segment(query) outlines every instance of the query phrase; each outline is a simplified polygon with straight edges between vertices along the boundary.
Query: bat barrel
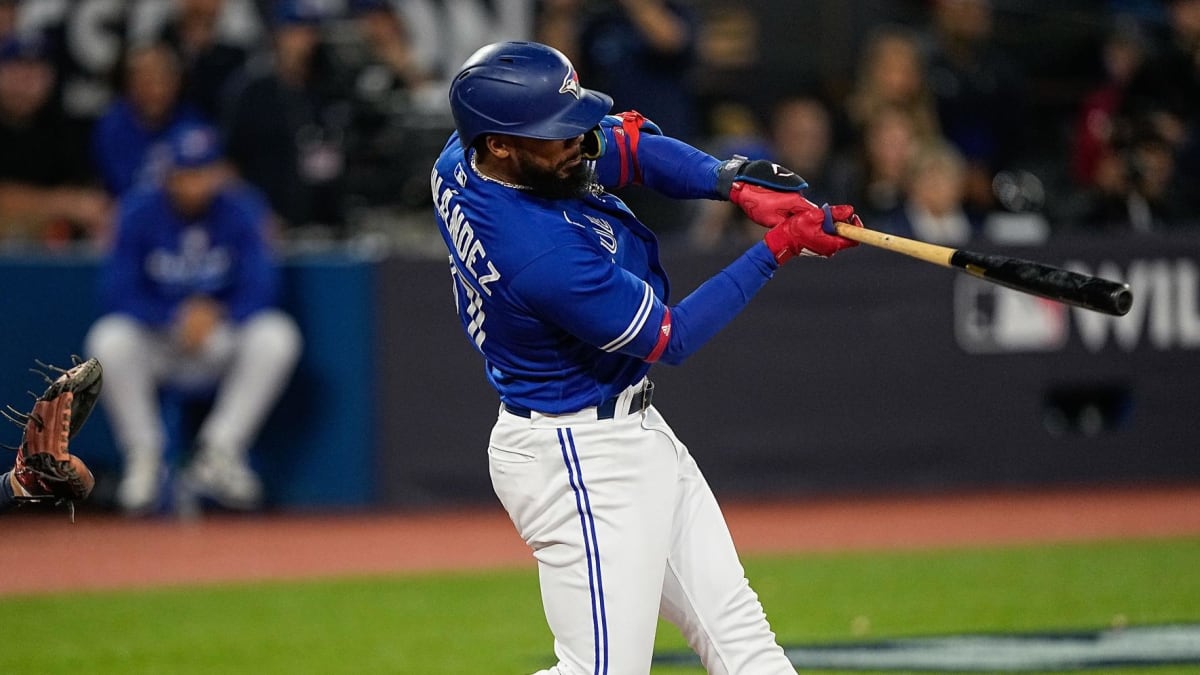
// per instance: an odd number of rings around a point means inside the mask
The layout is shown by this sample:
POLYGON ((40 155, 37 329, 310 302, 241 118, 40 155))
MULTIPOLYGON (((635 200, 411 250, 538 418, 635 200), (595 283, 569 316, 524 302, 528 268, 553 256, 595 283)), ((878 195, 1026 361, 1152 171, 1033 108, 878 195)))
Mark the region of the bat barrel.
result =
POLYGON ((962 269, 968 273, 1018 291, 1037 295, 1068 304, 1116 316, 1123 316, 1131 309, 1133 297, 1128 284, 1074 272, 1036 262, 1010 257, 982 254, 958 249, 951 258, 951 265, 962 269))
POLYGON ((1117 316, 1124 316, 1132 306, 1133 296, 1128 284, 1108 280, 1018 258, 983 254, 936 245, 885 233, 838 221, 833 227, 838 235, 857 242, 881 248, 945 267, 954 267, 985 280, 1020 291, 1076 306, 1117 316))

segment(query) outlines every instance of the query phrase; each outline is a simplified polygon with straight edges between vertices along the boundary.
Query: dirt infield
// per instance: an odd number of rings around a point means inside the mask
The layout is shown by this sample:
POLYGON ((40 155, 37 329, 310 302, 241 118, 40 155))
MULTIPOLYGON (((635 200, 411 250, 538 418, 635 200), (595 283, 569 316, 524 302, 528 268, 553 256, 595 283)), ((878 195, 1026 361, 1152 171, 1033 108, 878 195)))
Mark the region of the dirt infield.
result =
MULTIPOLYGON (((166 520, 135 521, 91 512, 81 513, 76 524, 69 523, 65 512, 33 514, 19 510, 0 517, 0 596, 22 593, 132 588, 260 580, 277 580, 441 570, 462 570, 533 565, 531 556, 498 506, 413 514, 267 515, 256 517, 215 517, 188 523, 166 520)), ((742 554, 989 545, 1124 538, 1200 535, 1200 489, 1199 485, 1149 488, 1103 488, 925 496, 820 499, 785 503, 726 502, 723 509, 742 554)))

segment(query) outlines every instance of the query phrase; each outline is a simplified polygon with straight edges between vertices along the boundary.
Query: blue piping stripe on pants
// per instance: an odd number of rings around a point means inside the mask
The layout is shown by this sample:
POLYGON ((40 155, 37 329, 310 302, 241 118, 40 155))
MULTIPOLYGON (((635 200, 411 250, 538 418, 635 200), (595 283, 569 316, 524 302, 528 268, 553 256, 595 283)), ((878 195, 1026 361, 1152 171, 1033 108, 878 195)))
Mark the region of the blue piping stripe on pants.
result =
POLYGON ((578 454, 570 427, 557 431, 564 462, 567 469, 569 482, 574 492, 581 523, 589 576, 589 588, 591 596, 595 651, 595 675, 604 675, 608 673, 608 646, 607 621, 598 543, 589 497, 584 483, 578 454))

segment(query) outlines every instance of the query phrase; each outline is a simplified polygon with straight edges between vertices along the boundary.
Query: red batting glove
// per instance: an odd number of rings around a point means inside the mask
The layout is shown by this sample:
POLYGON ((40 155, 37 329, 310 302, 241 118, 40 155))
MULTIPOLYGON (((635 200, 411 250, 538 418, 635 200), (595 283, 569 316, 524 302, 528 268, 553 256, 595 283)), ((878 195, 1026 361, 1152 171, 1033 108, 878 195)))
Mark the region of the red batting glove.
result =
POLYGON ((811 210, 819 213, 820 209, 799 192, 785 192, 741 181, 734 182, 729 194, 730 200, 741 208, 752 221, 766 228, 776 227, 792 216, 803 211, 811 210))
POLYGON ((861 227, 861 221, 854 213, 853 207, 848 205, 826 206, 805 210, 795 214, 766 233, 764 240, 780 265, 796 255, 828 257, 843 249, 856 246, 858 242, 827 232, 834 231, 833 222, 846 222, 861 227))

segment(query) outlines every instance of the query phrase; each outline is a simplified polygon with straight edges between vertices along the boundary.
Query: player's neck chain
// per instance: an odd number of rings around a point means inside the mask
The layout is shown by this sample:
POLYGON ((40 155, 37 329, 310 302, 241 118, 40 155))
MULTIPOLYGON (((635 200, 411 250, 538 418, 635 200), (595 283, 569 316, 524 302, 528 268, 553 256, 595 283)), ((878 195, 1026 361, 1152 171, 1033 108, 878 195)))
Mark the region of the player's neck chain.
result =
POLYGON ((470 158, 470 166, 473 172, 482 179, 488 181, 513 189, 529 191, 532 187, 507 182, 487 175, 477 167, 476 160, 478 153, 472 152, 470 158))

